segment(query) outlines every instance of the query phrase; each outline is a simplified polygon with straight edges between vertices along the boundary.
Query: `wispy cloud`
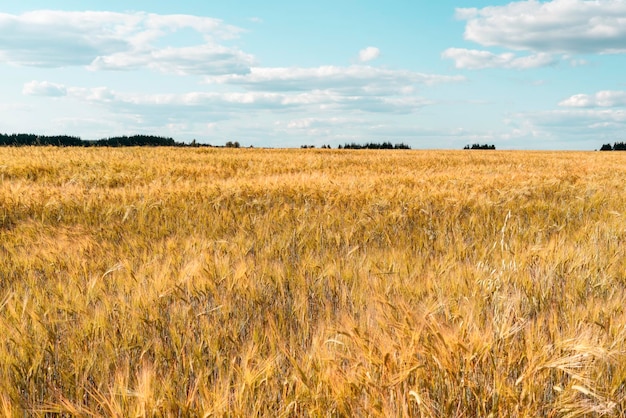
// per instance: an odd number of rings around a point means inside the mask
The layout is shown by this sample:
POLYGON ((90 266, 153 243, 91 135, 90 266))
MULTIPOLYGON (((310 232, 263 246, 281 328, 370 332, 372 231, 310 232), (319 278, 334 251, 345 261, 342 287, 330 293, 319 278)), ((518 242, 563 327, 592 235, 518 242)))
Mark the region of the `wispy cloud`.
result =
POLYGON ((198 46, 177 48, 169 47, 157 50, 128 51, 97 57, 88 68, 94 70, 136 70, 145 68, 171 74, 188 75, 246 74, 255 60, 251 56, 240 51, 217 45, 202 45, 198 46))
POLYGON ((594 129, 598 123, 607 122, 620 123, 623 129, 626 119, 626 110, 622 109, 566 109, 562 110, 555 110, 539 112, 530 112, 525 115, 531 118, 535 124, 545 127, 556 127, 574 129, 582 129, 580 128, 594 129))
POLYGON ((93 104, 106 105, 114 109, 137 113, 164 112, 172 115, 183 114, 194 111, 209 114, 229 115, 235 118, 240 112, 261 111, 305 111, 330 112, 338 110, 353 112, 370 112, 409 113, 429 104, 429 101, 415 96, 396 97, 344 95, 336 92, 319 90, 300 92, 263 92, 259 91, 239 92, 192 92, 180 94, 146 94, 117 92, 106 88, 90 88, 70 87, 44 81, 33 81, 26 84, 23 89, 23 94, 52 97, 64 97, 93 104))
POLYGON ((509 52, 499 54, 495 54, 489 51, 458 48, 449 48, 442 53, 442 58, 454 60, 456 69, 484 69, 488 68, 525 69, 537 68, 555 65, 559 62, 559 58, 546 53, 540 53, 521 57, 509 52))
POLYGON ((29 96, 35 96, 58 97, 62 97, 67 95, 67 88, 63 85, 49 82, 45 81, 41 82, 37 81, 33 81, 26 83, 23 87, 22 94, 29 96))
POLYGON ((278 68, 272 68, 252 67, 249 74, 232 74, 206 78, 207 83, 234 85, 243 87, 250 90, 265 91, 300 91, 321 90, 352 91, 359 90, 361 94, 367 94, 386 95, 412 91, 412 87, 418 85, 431 85, 443 83, 454 83, 466 81, 463 76, 452 76, 433 74, 427 74, 405 70, 394 70, 368 66, 357 65, 346 67, 334 66, 278 68))

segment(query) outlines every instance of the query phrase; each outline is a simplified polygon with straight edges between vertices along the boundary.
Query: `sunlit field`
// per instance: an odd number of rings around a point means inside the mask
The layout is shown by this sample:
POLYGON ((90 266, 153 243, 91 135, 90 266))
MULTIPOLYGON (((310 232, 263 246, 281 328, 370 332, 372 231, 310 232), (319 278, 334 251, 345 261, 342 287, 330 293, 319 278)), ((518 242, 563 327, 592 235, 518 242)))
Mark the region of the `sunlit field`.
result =
POLYGON ((138 148, 0 148, 0 416, 154 417, 359 417, 569 417, 626 415, 626 153, 573 153, 477 151, 388 151, 138 148))

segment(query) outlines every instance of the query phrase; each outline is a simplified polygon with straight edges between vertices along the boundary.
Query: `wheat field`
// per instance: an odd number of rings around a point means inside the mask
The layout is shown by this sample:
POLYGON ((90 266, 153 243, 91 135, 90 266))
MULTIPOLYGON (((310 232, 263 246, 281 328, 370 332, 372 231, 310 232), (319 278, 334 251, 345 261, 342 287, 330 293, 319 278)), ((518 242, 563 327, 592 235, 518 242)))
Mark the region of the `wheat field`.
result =
POLYGON ((151 417, 501 417, 617 417, 626 415, 626 254, 626 154, 587 152, 269 150, 196 148, 40 148, 0 148, 0 414, 4 416, 151 417))

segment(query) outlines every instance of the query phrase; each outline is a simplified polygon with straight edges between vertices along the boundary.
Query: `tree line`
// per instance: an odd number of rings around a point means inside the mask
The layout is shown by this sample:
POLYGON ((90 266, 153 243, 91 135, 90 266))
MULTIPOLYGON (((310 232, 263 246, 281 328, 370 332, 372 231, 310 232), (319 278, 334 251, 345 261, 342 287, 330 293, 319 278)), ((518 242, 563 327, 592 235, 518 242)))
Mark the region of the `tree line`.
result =
POLYGON ((626 143, 624 142, 615 142, 613 145, 609 144, 603 144, 601 148, 600 147, 600 151, 626 151, 626 143))
MULTIPOLYGON (((162 146, 185 147, 212 147, 212 145, 199 143, 194 139, 191 143, 177 142, 174 138, 150 135, 119 136, 93 140, 84 140, 79 137, 66 135, 49 136, 32 134, 0 134, 0 146, 70 146, 93 147, 118 147, 141 146, 162 146)), ((337 146, 340 149, 352 149, 356 150, 367 149, 383 150, 388 149, 412 149, 409 145, 402 143, 393 144, 388 141, 380 143, 373 142, 362 144, 352 142, 337 146)), ((616 142, 613 146, 609 144, 604 144, 600 150, 626 150, 626 142, 616 142)), ((465 145, 464 149, 473 149, 496 150, 495 145, 481 144, 465 145)), ((229 148, 237 148, 241 146, 239 142, 228 141, 225 146, 229 148)), ((300 148, 316 148, 312 145, 305 145, 300 148)), ((331 149, 330 145, 325 145, 321 148, 331 149)))
POLYGON ((352 143, 343 145, 339 145, 338 149, 410 149, 409 145, 403 143, 393 144, 390 142, 384 142, 380 143, 370 143, 362 144, 352 143))
POLYGON ((476 143, 477 144, 467 145, 464 148, 464 149, 469 150, 469 149, 476 150, 476 149, 483 150, 494 150, 496 149, 495 145, 484 144, 480 144, 476 143))
MULTIPOLYGON (((337 149, 352 149, 356 150, 367 149, 378 149, 376 150, 385 149, 411 149, 409 145, 403 143, 393 144, 391 142, 373 143, 357 144, 359 143, 347 143, 343 145, 338 145, 337 149)), ((317 145, 305 145, 300 146, 301 149, 315 149, 317 145)), ((330 145, 325 144, 320 147, 322 149, 333 149, 330 145)))
POLYGON ((211 145, 197 143, 195 140, 191 143, 178 142, 171 138, 158 136, 146 135, 122 136, 112 137, 96 140, 84 140, 78 137, 64 135, 54 136, 46 136, 31 134, 0 134, 0 146, 71 146, 94 147, 117 147, 140 146, 186 146, 190 147, 209 146, 211 145))

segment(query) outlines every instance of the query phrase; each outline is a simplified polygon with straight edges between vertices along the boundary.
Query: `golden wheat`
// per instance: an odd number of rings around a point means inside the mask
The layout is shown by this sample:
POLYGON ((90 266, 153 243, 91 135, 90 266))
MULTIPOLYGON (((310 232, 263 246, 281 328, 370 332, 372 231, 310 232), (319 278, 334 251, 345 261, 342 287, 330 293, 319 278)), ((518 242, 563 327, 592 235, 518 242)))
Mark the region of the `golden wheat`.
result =
POLYGON ((176 149, 1 148, 0 153, 0 373, 0 406, 4 415, 141 416, 385 416, 447 417, 620 416, 626 414, 626 319, 625 194, 626 153, 487 152, 176 149))

